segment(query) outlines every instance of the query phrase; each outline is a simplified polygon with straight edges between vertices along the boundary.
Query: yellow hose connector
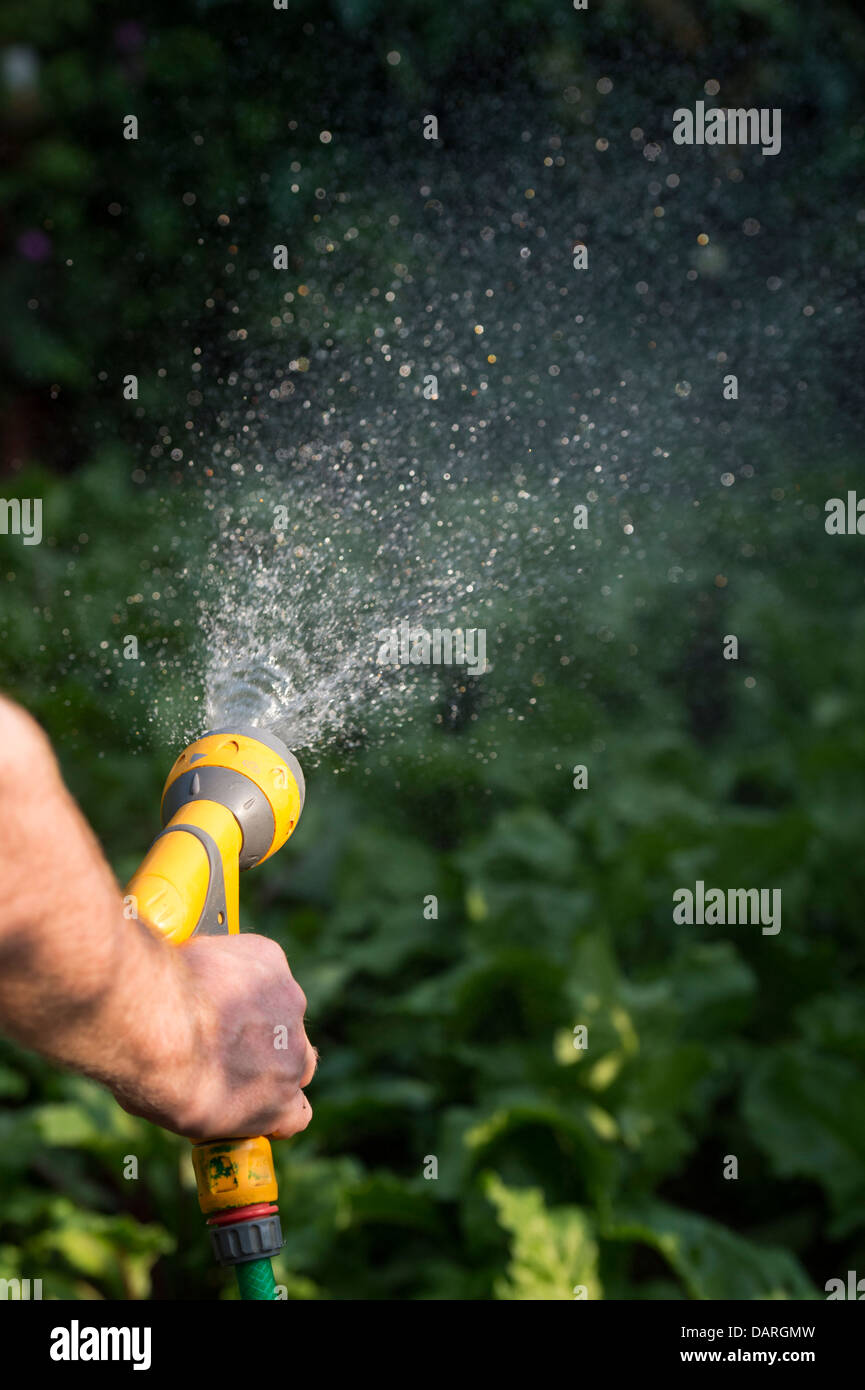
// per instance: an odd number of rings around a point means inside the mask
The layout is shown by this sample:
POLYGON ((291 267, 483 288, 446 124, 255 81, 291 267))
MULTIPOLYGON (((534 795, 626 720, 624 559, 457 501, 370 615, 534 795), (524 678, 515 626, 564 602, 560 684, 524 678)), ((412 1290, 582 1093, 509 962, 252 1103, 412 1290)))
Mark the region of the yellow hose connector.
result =
POLYGON ((201 1212, 208 1215, 232 1208, 277 1201, 278 1189, 270 1142, 263 1137, 204 1142, 193 1146, 192 1155, 201 1212))

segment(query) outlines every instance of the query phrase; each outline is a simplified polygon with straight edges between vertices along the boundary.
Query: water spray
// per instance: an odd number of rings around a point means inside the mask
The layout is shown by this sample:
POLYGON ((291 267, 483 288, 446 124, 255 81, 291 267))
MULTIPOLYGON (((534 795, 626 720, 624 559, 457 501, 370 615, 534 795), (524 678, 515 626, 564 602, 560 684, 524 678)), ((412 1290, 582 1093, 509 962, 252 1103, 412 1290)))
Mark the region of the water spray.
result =
MULTIPOLYGON (((174 946, 195 936, 239 933, 239 872, 256 866, 276 852, 295 830, 305 801, 304 777, 296 758, 279 739, 256 728, 218 728, 197 739, 181 753, 167 777, 161 804, 162 828, 126 890, 135 897, 139 916, 174 946)), ((192 1146, 200 1209, 207 1219, 214 1256, 221 1265, 234 1266, 242 1299, 273 1300, 275 1291, 271 1260, 283 1243, 277 1204, 278 1188, 269 1139, 263 1136, 199 1142, 192 1146)))

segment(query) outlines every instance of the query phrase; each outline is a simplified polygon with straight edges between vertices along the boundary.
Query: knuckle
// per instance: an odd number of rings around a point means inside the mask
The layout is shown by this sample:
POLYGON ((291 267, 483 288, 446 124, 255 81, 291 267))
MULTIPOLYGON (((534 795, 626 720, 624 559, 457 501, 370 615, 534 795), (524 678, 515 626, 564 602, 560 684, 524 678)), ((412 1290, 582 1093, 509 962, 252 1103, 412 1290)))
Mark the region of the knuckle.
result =
POLYGON ((302 1071, 300 1077, 299 1085, 302 1089, 311 1082, 317 1069, 318 1061, 318 1051, 307 1042, 302 1071))
POLYGON ((257 937, 254 952, 254 964, 258 974, 264 979, 276 979, 281 981, 289 972, 286 958, 283 950, 276 942, 264 937, 257 937))
POLYGON ((291 1107, 283 1116, 277 1132, 283 1137, 288 1137, 301 1132, 307 1128, 312 1118, 312 1109, 305 1097, 301 1095, 291 1107))
POLYGON ((269 937, 262 936, 257 939, 262 943, 259 949, 263 957, 269 957, 275 962, 284 962, 287 966, 287 961, 284 950, 276 941, 269 937))

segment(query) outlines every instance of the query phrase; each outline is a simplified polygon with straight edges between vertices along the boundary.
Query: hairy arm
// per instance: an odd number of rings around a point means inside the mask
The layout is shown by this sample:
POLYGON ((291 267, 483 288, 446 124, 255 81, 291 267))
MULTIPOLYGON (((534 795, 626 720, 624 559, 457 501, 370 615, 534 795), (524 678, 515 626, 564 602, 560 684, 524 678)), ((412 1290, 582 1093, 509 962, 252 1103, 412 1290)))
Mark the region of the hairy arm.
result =
POLYGON ((310 1081, 316 1062, 302 1023, 306 1002, 279 947, 262 937, 204 938, 173 949, 143 924, 123 917, 121 894, 93 834, 64 785, 47 737, 20 707, 0 699, 0 1029, 20 1043, 107 1086, 126 1109, 193 1138, 264 1133, 284 1137, 306 1127, 312 1112, 300 1088, 310 1081), (289 1047, 275 1050, 272 1031, 278 1023, 288 1027, 289 1047))

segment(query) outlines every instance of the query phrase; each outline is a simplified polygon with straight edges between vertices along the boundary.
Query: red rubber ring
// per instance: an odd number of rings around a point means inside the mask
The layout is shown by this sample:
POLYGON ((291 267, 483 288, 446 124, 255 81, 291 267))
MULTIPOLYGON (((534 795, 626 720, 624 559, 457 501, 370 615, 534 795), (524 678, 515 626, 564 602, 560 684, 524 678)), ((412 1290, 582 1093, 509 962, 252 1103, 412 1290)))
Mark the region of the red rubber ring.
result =
POLYGON ((249 1220, 253 1220, 266 1215, 278 1214, 278 1205, 271 1203, 259 1203, 227 1210, 208 1219, 207 1225, 222 1225, 232 1223, 238 1223, 249 1220))

